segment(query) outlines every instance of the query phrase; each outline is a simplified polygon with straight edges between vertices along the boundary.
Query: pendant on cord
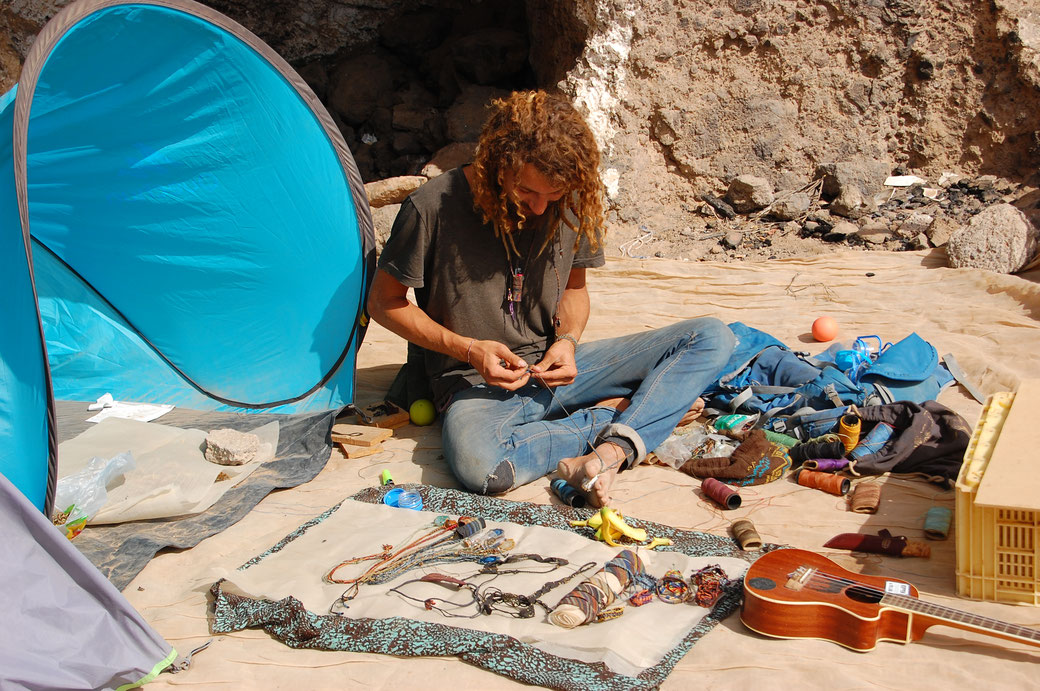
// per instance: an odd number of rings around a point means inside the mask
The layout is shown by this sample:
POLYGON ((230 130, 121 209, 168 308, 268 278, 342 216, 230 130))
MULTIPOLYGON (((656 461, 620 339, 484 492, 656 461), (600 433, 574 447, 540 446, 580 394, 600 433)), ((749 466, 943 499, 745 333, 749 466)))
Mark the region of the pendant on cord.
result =
POLYGON ((524 275, 521 268, 511 269, 511 284, 510 288, 507 292, 507 300, 509 304, 509 314, 514 320, 518 318, 523 289, 524 275))

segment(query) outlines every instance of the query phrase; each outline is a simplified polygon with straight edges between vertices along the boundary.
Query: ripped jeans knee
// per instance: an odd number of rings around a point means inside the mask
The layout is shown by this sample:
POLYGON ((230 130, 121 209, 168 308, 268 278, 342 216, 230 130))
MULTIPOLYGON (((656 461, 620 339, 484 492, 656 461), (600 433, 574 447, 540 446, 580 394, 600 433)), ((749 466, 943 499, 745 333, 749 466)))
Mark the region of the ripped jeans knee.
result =
POLYGON ((484 479, 482 487, 478 490, 480 494, 490 495, 503 493, 513 488, 515 478, 515 470, 512 463, 508 460, 502 460, 484 479))

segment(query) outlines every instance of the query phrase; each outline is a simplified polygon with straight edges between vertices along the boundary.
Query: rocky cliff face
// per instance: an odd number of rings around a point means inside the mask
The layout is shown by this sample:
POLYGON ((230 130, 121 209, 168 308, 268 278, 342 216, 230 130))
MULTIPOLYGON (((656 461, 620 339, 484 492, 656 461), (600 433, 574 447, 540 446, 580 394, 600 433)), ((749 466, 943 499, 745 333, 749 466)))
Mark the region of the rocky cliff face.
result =
MULTIPOLYGON (((1040 160, 1040 9, 1033 0, 590 0, 497 3, 475 0, 317 0, 305 3, 276 0, 210 0, 206 3, 249 27, 300 70, 333 112, 367 180, 418 172, 435 151, 449 143, 475 140, 485 100, 501 91, 536 86, 562 89, 585 109, 603 148, 613 224, 620 227, 646 226, 662 237, 703 226, 704 194, 724 192, 734 178, 745 174, 763 178, 779 193, 806 186, 822 164, 870 162, 880 171, 912 173, 933 181, 945 170, 971 176, 992 174, 1020 182, 1036 181, 1040 160)), ((0 88, 10 88, 35 33, 65 0, 9 0, 0 10, 0 88)))

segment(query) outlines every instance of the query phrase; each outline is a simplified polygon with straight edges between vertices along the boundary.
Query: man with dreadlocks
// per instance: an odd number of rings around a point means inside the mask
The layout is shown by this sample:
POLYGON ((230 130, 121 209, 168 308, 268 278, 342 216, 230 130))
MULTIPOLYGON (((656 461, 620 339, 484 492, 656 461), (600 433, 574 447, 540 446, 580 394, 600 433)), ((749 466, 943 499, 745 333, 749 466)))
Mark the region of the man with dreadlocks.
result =
POLYGON ((733 347, 734 337, 726 326, 714 318, 692 319, 670 327, 578 345, 591 311, 585 270, 603 265, 603 211, 598 148, 587 123, 567 100, 541 91, 515 93, 492 103, 472 165, 452 170, 424 184, 403 203, 381 256, 368 303, 369 314, 379 323, 421 348, 437 408, 443 412, 443 447, 454 474, 470 491, 495 495, 556 470, 572 486, 583 488, 593 506, 606 506, 615 473, 642 461, 696 405, 700 392, 717 378, 733 347), (414 289, 417 306, 406 299, 408 288, 414 289))

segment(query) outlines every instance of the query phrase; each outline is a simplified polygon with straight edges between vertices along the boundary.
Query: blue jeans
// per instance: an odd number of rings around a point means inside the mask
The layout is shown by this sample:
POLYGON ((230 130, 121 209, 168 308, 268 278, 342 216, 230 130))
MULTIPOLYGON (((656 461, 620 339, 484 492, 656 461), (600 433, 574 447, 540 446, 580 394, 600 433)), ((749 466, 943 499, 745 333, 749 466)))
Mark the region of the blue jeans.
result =
POLYGON ((468 490, 484 494, 501 493, 555 471, 560 459, 588 454, 595 439, 606 426, 617 422, 635 430, 647 450, 652 450, 666 439, 703 390, 718 378, 734 347, 735 338, 727 326, 715 318, 698 318, 642 333, 580 344, 576 351, 577 376, 573 383, 550 391, 535 381, 514 392, 484 384, 457 393, 444 414, 442 438, 445 455, 454 473, 468 490), (594 405, 601 400, 621 396, 632 399, 625 411, 594 405))

